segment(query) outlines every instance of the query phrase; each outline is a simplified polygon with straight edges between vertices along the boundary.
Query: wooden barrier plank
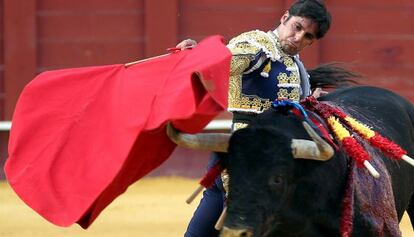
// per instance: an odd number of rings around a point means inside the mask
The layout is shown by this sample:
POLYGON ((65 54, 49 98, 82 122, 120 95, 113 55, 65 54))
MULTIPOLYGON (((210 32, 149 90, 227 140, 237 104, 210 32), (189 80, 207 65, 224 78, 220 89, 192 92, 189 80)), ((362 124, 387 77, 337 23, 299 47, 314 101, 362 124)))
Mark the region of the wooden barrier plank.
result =
POLYGON ((387 34, 391 35, 396 34, 400 34, 404 32, 411 35, 413 27, 412 19, 414 15, 414 6, 410 7, 402 4, 397 4, 392 7, 371 7, 361 8, 351 5, 344 7, 335 6, 330 9, 333 16, 333 21, 330 34, 341 35, 347 36, 345 35, 387 34))
POLYGON ((166 53, 166 48, 170 47, 174 47, 177 43, 177 33, 178 29, 177 22, 178 0, 145 0, 145 34, 146 38, 145 51, 145 57, 149 57, 166 53))
POLYGON ((3 120, 5 119, 5 98, 4 79, 4 46, 3 48, 4 42, 4 11, 3 0, 0 0, 0 119, 3 120))
POLYGON ((67 68, 73 68, 87 66, 92 66, 112 64, 125 63, 138 60, 137 59, 144 57, 143 51, 144 43, 142 39, 124 39, 126 40, 103 41, 96 40, 92 42, 83 41, 77 42, 68 40, 49 42, 42 42, 39 46, 39 52, 42 52, 39 56, 38 62, 39 68, 37 69, 41 71, 67 68))
POLYGON ((39 11, 51 11, 56 12, 81 11, 85 12, 100 11, 108 12, 113 11, 120 11, 142 9, 144 5, 144 0, 115 0, 117 1, 109 0, 69 0, 38 0, 37 6, 39 11))
POLYGON ((5 68, 4 76, 5 84, 5 94, 6 98, 5 103, 5 119, 11 119, 15 104, 22 89, 36 74, 36 18, 36 1, 18 0, 4 0, 4 62, 5 68))

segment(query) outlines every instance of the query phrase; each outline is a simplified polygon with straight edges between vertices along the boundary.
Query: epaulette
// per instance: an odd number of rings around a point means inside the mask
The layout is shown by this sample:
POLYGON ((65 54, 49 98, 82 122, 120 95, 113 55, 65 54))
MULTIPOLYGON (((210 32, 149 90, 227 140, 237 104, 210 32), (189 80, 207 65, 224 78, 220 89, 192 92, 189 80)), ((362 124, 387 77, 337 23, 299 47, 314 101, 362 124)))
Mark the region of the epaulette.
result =
POLYGON ((233 55, 237 54, 241 55, 246 54, 244 55, 252 54, 254 55, 260 51, 260 50, 264 52, 267 58, 269 58, 273 61, 280 59, 280 55, 277 49, 276 40, 278 40, 269 33, 263 31, 257 30, 247 32, 243 33, 229 41, 228 48, 232 51, 233 55))

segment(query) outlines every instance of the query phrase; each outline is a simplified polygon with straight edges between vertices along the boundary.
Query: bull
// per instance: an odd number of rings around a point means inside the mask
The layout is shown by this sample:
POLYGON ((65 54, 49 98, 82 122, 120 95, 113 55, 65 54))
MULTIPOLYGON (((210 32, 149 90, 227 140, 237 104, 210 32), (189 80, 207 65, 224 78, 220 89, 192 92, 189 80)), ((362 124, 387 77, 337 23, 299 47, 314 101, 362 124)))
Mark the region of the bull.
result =
MULTIPOLYGON (((294 147, 295 141, 300 140, 321 141, 302 125, 302 120, 292 113, 282 113, 274 109, 270 109, 255 118, 247 128, 236 131, 231 135, 215 136, 213 145, 211 141, 206 149, 229 152, 225 164, 230 177, 227 206, 227 214, 221 236, 284 236, 288 237, 307 236, 401 236, 398 226, 405 210, 414 221, 414 201, 413 197, 414 187, 414 168, 408 164, 387 158, 380 152, 368 145, 364 145, 372 157, 372 162, 380 174, 378 179, 371 177, 365 169, 355 168, 347 154, 340 149, 335 151, 332 158, 323 157, 329 149, 322 149, 309 155, 309 159, 295 159, 298 147, 294 147), (347 194, 351 190, 351 224, 351 230, 344 234, 343 227, 344 198, 347 194), (349 189, 349 177, 353 177, 354 181, 349 189)), ((411 103, 394 93, 387 90, 373 87, 362 86, 340 89, 318 99, 322 101, 329 101, 340 107, 355 118, 371 127, 406 150, 410 155, 414 154, 414 108, 411 103)), ((188 144, 187 138, 191 140, 194 148, 194 135, 176 134, 175 141, 182 144, 188 144)), ((199 145, 205 141, 197 137, 195 144, 199 145)), ((319 143, 316 147, 323 147, 319 143)))

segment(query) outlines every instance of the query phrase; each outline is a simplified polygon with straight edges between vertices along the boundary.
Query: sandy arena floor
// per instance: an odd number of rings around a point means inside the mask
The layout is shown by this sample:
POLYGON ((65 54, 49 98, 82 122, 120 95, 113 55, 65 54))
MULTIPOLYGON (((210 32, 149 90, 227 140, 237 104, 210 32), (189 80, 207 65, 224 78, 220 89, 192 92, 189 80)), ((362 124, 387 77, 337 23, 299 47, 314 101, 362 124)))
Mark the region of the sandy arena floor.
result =
MULTIPOLYGON (((95 222, 88 230, 84 230, 77 225, 67 228, 63 228, 52 225, 38 215, 26 206, 14 193, 5 182, 0 182, 0 237, 7 237, 92 237, 130 237, 135 236, 168 237, 182 236, 187 224, 199 200, 195 200, 192 205, 187 205, 184 201, 187 197, 197 186, 197 180, 178 178, 167 178, 147 178, 140 181, 134 185, 123 195, 112 203, 98 218, 95 222)), ((400 225, 403 233, 403 237, 413 237, 414 233, 406 215, 400 225)))

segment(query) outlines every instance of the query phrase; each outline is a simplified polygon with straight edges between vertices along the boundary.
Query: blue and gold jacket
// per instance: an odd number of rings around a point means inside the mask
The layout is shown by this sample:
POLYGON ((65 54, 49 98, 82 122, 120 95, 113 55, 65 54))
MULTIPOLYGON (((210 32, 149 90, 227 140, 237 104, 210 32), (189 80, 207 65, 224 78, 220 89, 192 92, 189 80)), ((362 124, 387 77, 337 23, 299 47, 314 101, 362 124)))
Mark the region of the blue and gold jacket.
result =
POLYGON ((281 50, 280 45, 276 31, 263 32, 265 31, 254 30, 249 32, 244 33, 232 39, 227 46, 232 53, 232 58, 230 74, 229 97, 228 111, 239 113, 260 113, 269 108, 273 100, 283 98, 298 101, 310 94, 310 90, 309 77, 303 65, 299 59, 298 55, 292 56, 287 55, 281 50))

